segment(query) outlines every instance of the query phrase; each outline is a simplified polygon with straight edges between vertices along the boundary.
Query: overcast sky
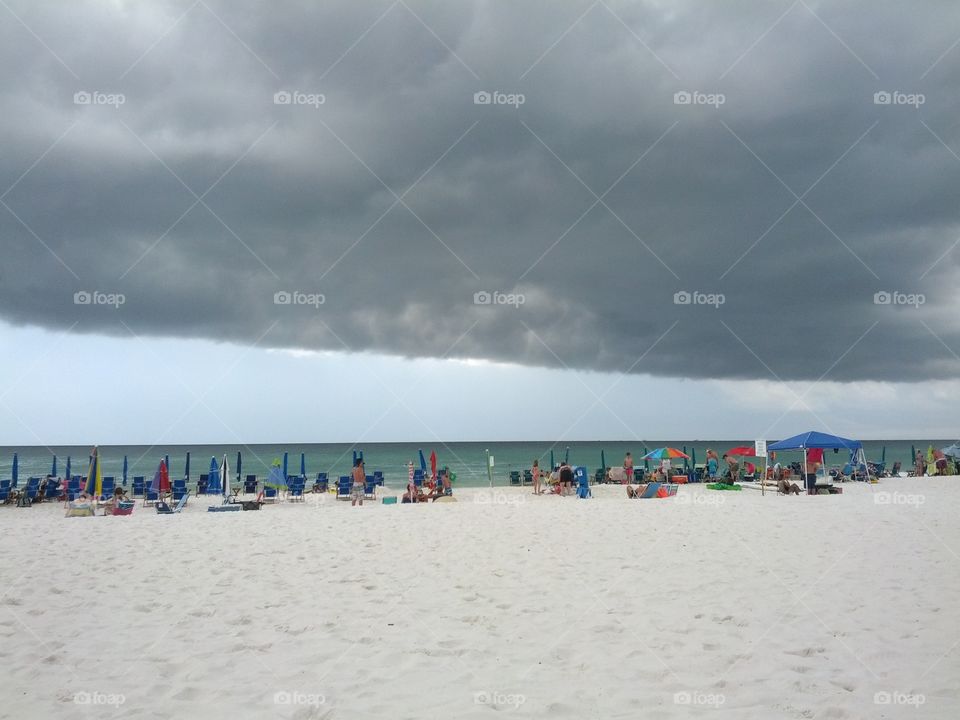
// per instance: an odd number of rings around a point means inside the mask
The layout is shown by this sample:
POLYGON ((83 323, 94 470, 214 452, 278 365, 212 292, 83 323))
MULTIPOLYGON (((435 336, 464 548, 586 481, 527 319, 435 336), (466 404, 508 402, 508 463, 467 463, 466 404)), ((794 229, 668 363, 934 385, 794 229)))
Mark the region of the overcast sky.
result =
POLYGON ((960 197, 960 6, 955 2, 619 2, 392 2, 259 3, 214 1, 42 3, 0 2, 0 342, 0 444, 326 440, 776 437, 815 427, 863 437, 955 436, 960 361, 960 197))

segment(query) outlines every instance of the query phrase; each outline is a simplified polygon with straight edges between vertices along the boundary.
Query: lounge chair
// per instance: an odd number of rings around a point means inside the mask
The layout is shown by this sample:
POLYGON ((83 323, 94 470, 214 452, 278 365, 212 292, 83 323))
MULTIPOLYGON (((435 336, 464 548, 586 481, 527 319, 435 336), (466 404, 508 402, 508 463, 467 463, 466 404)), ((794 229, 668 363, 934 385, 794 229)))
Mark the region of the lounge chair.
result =
POLYGON ((279 498, 278 489, 272 486, 265 486, 261 494, 263 503, 277 503, 279 498))
POLYGON ((318 472, 313 487, 314 492, 326 493, 329 487, 328 474, 325 472, 318 472))
POLYGON ((304 495, 305 485, 302 478, 290 478, 288 481, 287 500, 293 502, 305 502, 304 495))
POLYGON ((131 493, 132 497, 144 497, 145 480, 144 476, 133 476, 131 493))
POLYGON ((528 486, 533 484, 533 476, 531 470, 528 469, 523 471, 523 485, 528 486))
POLYGON ((156 512, 159 514, 173 514, 182 512, 183 508, 187 504, 187 500, 189 495, 189 490, 185 494, 180 497, 179 501, 174 508, 171 509, 167 503, 163 501, 158 501, 156 507, 156 512))
POLYGON ((510 485, 521 485, 520 471, 510 471, 510 485))
POLYGON ((576 494, 578 498, 583 499, 592 497, 592 492, 589 483, 589 479, 586 472, 576 474, 577 484, 576 494))
POLYGON ((189 494, 189 490, 187 489, 185 480, 175 480, 172 485, 172 500, 175 502, 179 502, 182 497, 189 494))
POLYGON ((352 480, 350 476, 340 476, 338 480, 336 499, 341 500, 350 500, 352 495, 351 491, 352 489, 352 480))
POLYGON ((160 500, 158 491, 155 491, 146 486, 144 493, 143 499, 143 503, 145 507, 151 504, 155 504, 161 502, 160 500))
POLYGON ((102 481, 100 499, 110 499, 114 494, 115 486, 115 478, 112 476, 102 477, 102 481))
POLYGON ((364 493, 365 499, 376 499, 376 490, 377 484, 375 478, 372 476, 366 476, 365 480, 364 493))
POLYGON ((246 475, 243 485, 245 494, 256 494, 258 482, 257 475, 253 474, 254 475, 246 475))
POLYGON ((0 504, 4 504, 8 502, 12 489, 10 485, 10 480, 0 481, 0 504))

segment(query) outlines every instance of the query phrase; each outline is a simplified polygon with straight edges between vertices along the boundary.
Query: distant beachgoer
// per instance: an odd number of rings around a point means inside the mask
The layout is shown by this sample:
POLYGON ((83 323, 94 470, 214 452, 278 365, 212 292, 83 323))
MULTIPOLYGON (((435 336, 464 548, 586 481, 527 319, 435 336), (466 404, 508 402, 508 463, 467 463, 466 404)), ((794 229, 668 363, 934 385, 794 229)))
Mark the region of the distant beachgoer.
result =
POLYGON ((634 464, 631 452, 627 452, 624 461, 624 465, 625 477, 623 481, 626 485, 634 479, 634 464))
POLYGON ((801 488, 795 483, 788 482, 783 476, 782 469, 775 473, 778 491, 783 494, 788 495, 792 493, 798 496, 801 492, 801 488))
POLYGON ((570 465, 566 462, 564 462, 560 469, 561 496, 570 494, 570 490, 573 480, 573 471, 570 465))
MULTIPOLYGON (((635 489, 628 484, 626 488, 627 497, 633 499, 638 499, 642 497, 648 486, 648 484, 638 484, 635 489)), ((654 473, 655 477, 659 472, 659 469, 654 473)))
POLYGON ((414 465, 412 461, 408 461, 407 470, 408 468, 408 483, 412 483, 414 476, 414 465))
POLYGON ((918 477, 923 477, 925 469, 925 464, 923 456, 921 452, 917 451, 915 458, 915 475, 918 477))
POLYGON ((356 506, 358 502, 361 507, 363 505, 365 485, 365 474, 362 459, 358 458, 355 463, 352 475, 353 480, 352 484, 351 493, 352 497, 351 506, 356 506))
POLYGON ((707 449, 706 453, 707 461, 707 474, 710 479, 714 480, 716 479, 719 467, 719 459, 715 451, 711 449, 707 449))
POLYGON ((807 463, 805 483, 808 494, 812 495, 817 493, 816 487, 817 479, 817 473, 822 464, 816 461, 811 463, 807 463))
POLYGON ((727 471, 724 477, 725 482, 732 485, 736 483, 739 479, 739 470, 740 472, 739 464, 735 457, 725 454, 721 457, 727 462, 727 471))
POLYGON ((534 459, 532 465, 531 471, 533 484, 533 494, 541 494, 540 483, 540 471, 538 459, 534 459))

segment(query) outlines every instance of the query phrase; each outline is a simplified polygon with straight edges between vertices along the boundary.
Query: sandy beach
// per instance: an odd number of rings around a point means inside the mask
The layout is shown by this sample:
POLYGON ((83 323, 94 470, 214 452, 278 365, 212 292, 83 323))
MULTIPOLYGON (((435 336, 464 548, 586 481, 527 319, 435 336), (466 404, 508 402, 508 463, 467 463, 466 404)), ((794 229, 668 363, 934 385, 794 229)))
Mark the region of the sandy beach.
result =
POLYGON ((62 504, 2 509, 7 550, 0 559, 0 661, 5 669, 0 717, 240 718, 489 718, 505 716, 571 718, 778 718, 954 718, 960 698, 960 638, 954 614, 960 596, 959 478, 884 479, 877 485, 847 483, 841 496, 761 497, 759 492, 721 493, 687 485, 676 498, 628 502, 619 486, 596 487, 593 501, 531 495, 529 488, 457 491, 457 503, 352 507, 327 495, 252 512, 211 514, 206 498, 193 498, 181 515, 161 516, 140 505, 129 518, 63 519, 62 504))

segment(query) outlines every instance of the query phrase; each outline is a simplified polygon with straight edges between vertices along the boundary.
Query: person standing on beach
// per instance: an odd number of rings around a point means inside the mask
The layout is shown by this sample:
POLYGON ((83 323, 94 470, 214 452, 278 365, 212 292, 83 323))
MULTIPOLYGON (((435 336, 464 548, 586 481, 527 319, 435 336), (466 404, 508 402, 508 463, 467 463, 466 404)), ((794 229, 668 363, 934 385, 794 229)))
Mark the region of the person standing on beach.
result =
POLYGON ((534 459, 532 465, 531 472, 533 484, 533 494, 541 495, 540 486, 540 471, 538 459, 534 459))
POLYGON ((624 484, 628 484, 634 480, 634 464, 631 452, 627 452, 624 459, 624 465, 625 477, 623 481, 624 484))
POLYGON ((361 508, 363 504, 365 485, 365 473, 362 459, 357 457, 352 475, 353 479, 351 491, 352 499, 351 506, 356 506, 358 502, 361 508))
POLYGON ((923 456, 921 451, 917 451, 915 459, 915 476, 920 477, 924 476, 924 472, 925 466, 923 456))
POLYGON ((715 451, 711 449, 707 449, 706 453, 707 459, 707 474, 709 479, 715 481, 717 476, 719 463, 719 459, 715 451))
POLYGON ((561 495, 568 495, 573 481, 573 472, 571 467, 566 461, 561 465, 560 472, 561 495))

